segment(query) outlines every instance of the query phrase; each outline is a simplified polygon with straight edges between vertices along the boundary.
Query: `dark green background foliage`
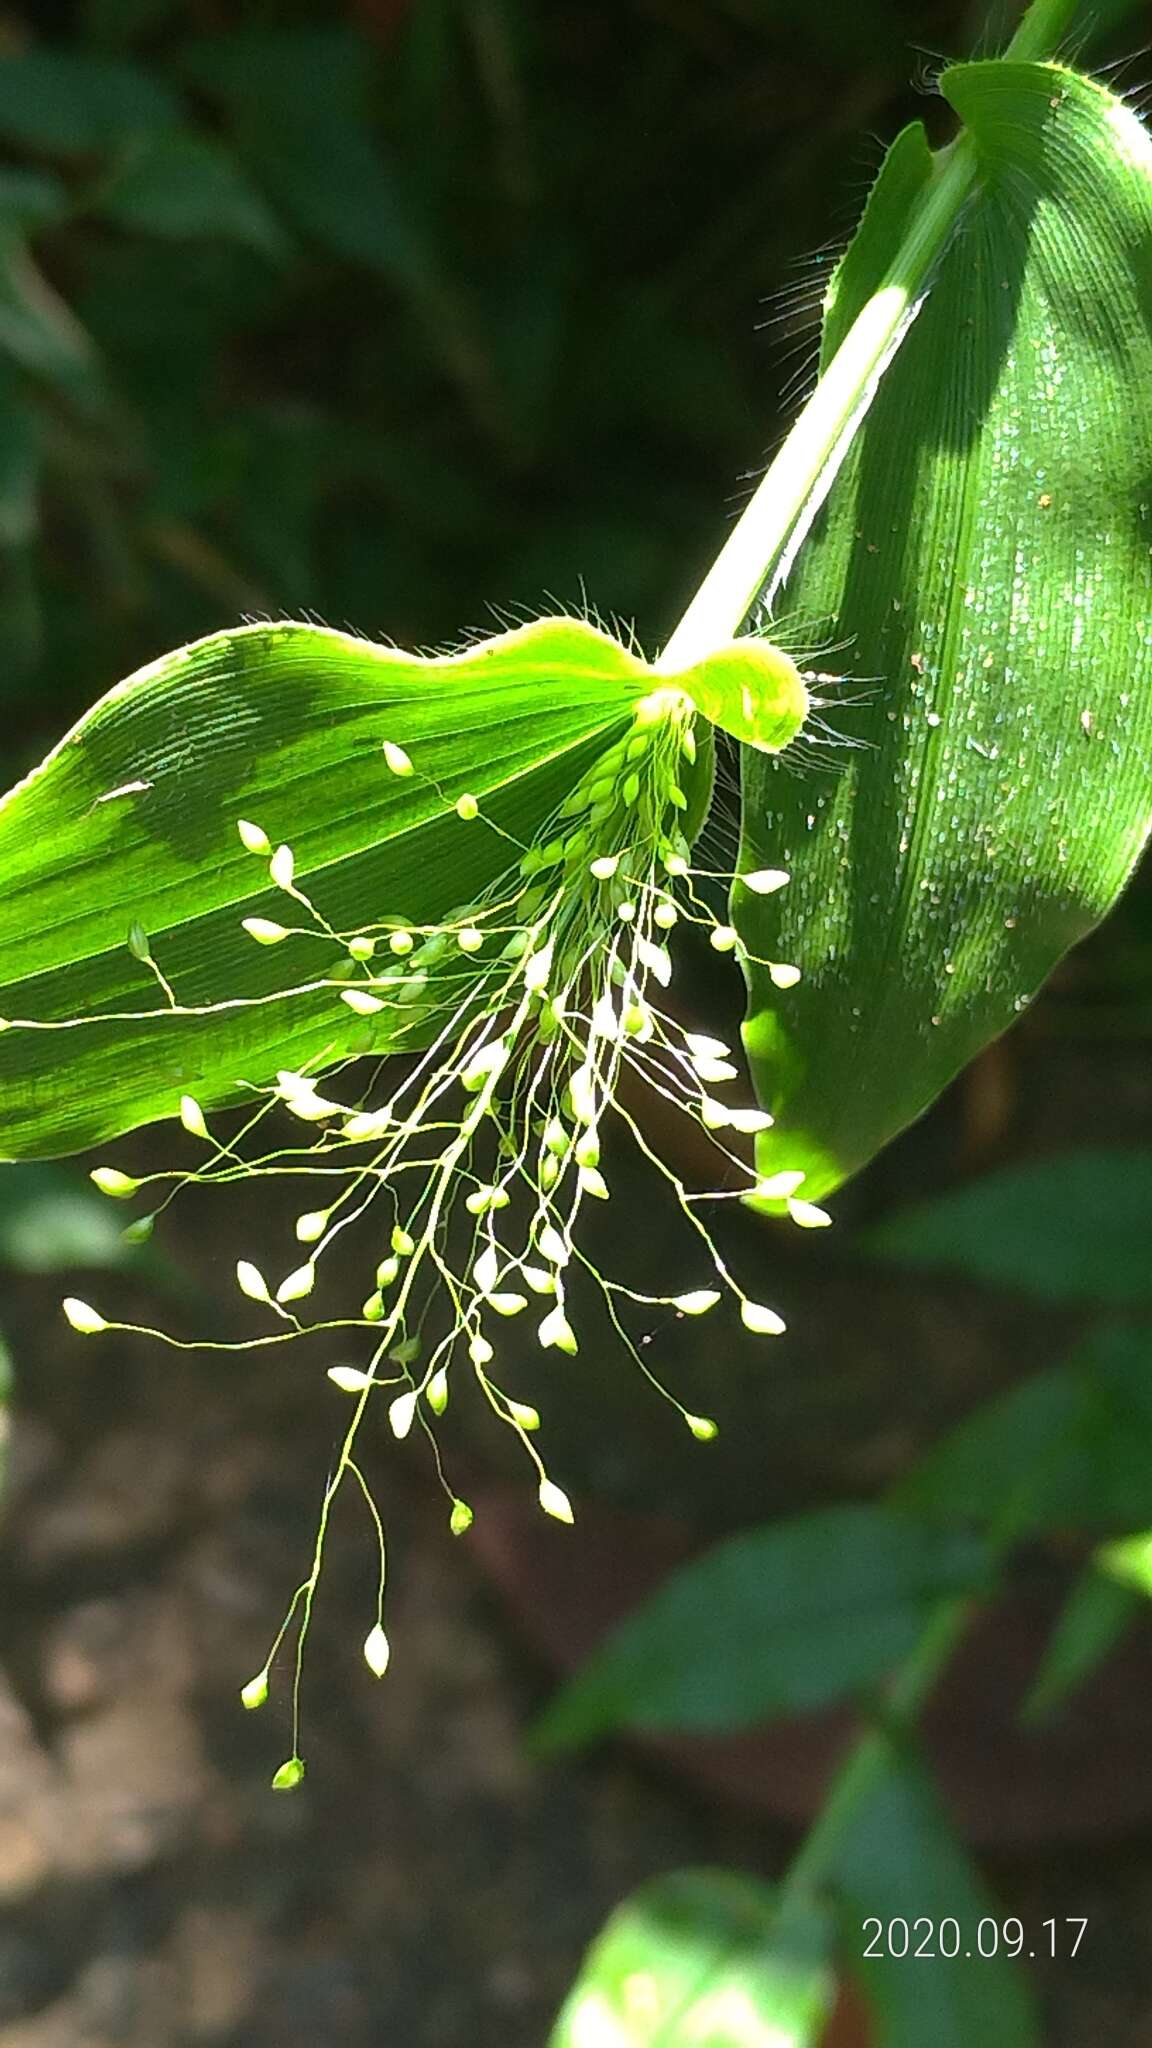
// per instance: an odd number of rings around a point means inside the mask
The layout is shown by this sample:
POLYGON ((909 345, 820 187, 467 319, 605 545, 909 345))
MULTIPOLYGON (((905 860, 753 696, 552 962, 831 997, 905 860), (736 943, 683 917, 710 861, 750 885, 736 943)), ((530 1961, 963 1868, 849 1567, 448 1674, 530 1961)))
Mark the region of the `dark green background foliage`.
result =
POLYGON ((817 301, 839 234, 848 232, 886 136, 921 103, 909 74, 972 44, 972 10, 920 0, 798 8, 789 0, 362 0, 336 5, 87 0, 87 5, 5 9, 0 35, 0 689, 34 747, 136 662, 246 612, 294 613, 426 645, 488 620, 488 606, 581 601, 636 619, 647 645, 666 633, 743 493, 739 479, 764 458, 811 370, 817 301))

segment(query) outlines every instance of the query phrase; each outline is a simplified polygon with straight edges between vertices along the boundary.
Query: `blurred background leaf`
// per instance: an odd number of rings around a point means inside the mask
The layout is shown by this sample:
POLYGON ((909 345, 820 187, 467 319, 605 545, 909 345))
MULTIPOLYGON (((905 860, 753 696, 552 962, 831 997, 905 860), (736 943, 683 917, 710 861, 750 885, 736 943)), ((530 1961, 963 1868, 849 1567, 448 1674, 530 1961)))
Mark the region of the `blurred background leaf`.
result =
POLYGON ((1021 1711, 1021 1719, 1035 1724, 1054 1712, 1082 1682, 1086 1681, 1116 1646, 1144 1604, 1140 1590, 1109 1575, 1094 1558, 1075 1581, 1045 1647, 1044 1655, 1021 1711))
POLYGON ((78 50, 32 47, 0 64, 0 139, 13 146, 68 157, 93 155, 171 124, 177 117, 177 104, 162 82, 137 65, 78 50))
POLYGON ((1152 1302, 1152 1150, 1135 1147, 1115 1150, 1087 1150, 1053 1156, 993 1173, 886 1219, 859 1240, 865 1250, 898 1264, 960 1274, 987 1285, 997 1285, 1050 1302, 1131 1305, 1152 1302))
MULTIPOLYGON (((847 1830, 837 1858, 835 1881, 846 1966, 858 1977, 874 2016, 880 2048, 1003 2048, 1039 2048, 1040 2036, 1029 1981, 1009 1958, 1003 1912, 989 1894, 953 1828, 934 1788, 912 1756, 899 1756, 847 1830), (957 1955, 947 1956, 941 1936, 943 1922, 955 1922, 957 1955), (909 1928, 909 1957, 896 1955, 902 1922, 909 1928), (990 1953, 974 1954, 980 1925, 988 1930, 990 1953), (932 1953, 913 1955, 928 1923, 932 1953), (881 1923, 880 1941, 868 1941, 877 1920, 881 1923)), ((1027 1952, 1023 1927, 1017 1954, 1027 1952)))
POLYGON ((625 1723, 649 1729, 716 1730, 744 1726, 771 1715, 813 1709, 843 1699, 884 1677, 915 1646, 930 1611, 944 1596, 981 1587, 988 1570, 988 1554, 977 1538, 939 1541, 939 1533, 879 1507, 844 1505, 743 1533, 716 1546, 672 1574, 658 1592, 620 1626, 551 1704, 536 1731, 541 1747, 571 1746, 625 1723))
POLYGON ((209 237, 232 241, 276 257, 287 251, 288 241, 275 216, 225 148, 213 139, 176 128, 144 136, 136 147, 124 152, 98 196, 99 210, 107 217, 131 229, 178 239, 209 237))
POLYGON ((690 1870, 656 1879, 622 1903, 592 1947, 548 2041, 553 2048, 744 2048, 805 2048, 820 2040, 835 1989, 830 1964, 832 1918, 823 1904, 812 1903, 782 1931, 774 1890, 757 1880, 724 1870, 690 1870))
POLYGON ((1090 1330, 1063 1363, 1026 1380, 958 1425, 919 1463, 897 1492, 898 1505, 920 1515, 995 1527, 1018 1538, 1039 1530, 1133 1531, 1152 1525, 1152 1328, 1119 1324, 1090 1330))
POLYGON ((0 1333, 0 1500, 2 1500, 7 1471, 10 1423, 8 1410, 13 1381, 12 1357, 4 1337, 0 1333))
MULTIPOLYGON (((140 1264, 141 1252, 123 1240, 124 1214, 115 1212, 77 1170, 38 1163, 13 1166, 0 1175, 0 1264, 24 1273, 55 1273, 80 1268, 97 1269, 140 1264)), ((154 1266, 157 1253, 148 1255, 154 1266)))

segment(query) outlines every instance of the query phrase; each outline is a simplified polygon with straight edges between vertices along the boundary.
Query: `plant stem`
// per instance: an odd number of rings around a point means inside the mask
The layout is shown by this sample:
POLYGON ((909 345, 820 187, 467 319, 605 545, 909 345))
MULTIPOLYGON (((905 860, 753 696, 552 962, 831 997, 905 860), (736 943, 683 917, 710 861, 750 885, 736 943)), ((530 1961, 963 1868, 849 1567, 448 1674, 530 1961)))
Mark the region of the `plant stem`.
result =
POLYGON ((822 503, 886 367, 913 318, 930 271, 953 228, 976 179, 975 157, 965 138, 959 139, 926 189, 882 285, 860 311, 656 664, 671 671, 690 666, 736 634, 769 576, 789 550, 797 546, 822 503))
POLYGON ((1008 59, 1020 62, 1041 62, 1052 58, 1070 27, 1079 5, 1079 0, 1032 0, 1004 53, 1008 59))
MULTIPOLYGON (((838 471, 885 370, 915 316, 934 267, 974 189, 978 166, 970 139, 962 134, 936 157, 933 177, 924 189, 882 283, 858 314, 656 664, 667 672, 689 667, 736 634, 770 577, 778 581, 809 528, 838 471)), ((1004 54, 1015 61, 1038 61, 1054 51, 1072 19, 1078 0, 1033 0, 1004 54)))
MULTIPOLYGON (((778 1897, 780 1914, 806 1913, 814 1893, 832 1877, 842 1839, 865 1800, 893 1765, 895 1745, 904 1731, 910 1731, 981 1601, 981 1592, 973 1591, 943 1598, 931 1611, 918 1643, 887 1684, 883 1717, 863 1734, 842 1763, 814 1823, 782 1881, 778 1897)), ((1031 1524, 1032 1489, 1036 1476, 1030 1473, 1003 1502, 985 1532, 990 1570, 998 1567, 1031 1524)))
MULTIPOLYGON (((865 1800, 891 1767, 893 1755, 892 1725, 870 1727, 850 1751, 836 1775, 819 1814, 783 1879, 777 1898, 781 1916, 806 1908, 813 1894, 830 1879, 843 1836, 865 1800)), ((887 1692, 887 1722, 898 1727, 913 1723, 964 1631, 976 1604, 974 1597, 966 1594, 942 1601, 931 1614, 917 1646, 895 1676, 887 1692)))

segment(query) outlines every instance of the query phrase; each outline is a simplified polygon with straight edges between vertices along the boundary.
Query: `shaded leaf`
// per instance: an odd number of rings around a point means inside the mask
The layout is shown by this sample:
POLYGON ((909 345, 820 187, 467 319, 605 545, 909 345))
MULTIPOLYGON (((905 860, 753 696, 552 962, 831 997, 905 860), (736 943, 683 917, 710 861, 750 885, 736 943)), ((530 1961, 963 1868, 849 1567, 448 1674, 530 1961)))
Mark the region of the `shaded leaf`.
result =
POLYGON ((67 156, 100 151, 131 137, 178 120, 177 104, 151 74, 127 61, 96 56, 84 50, 42 47, 0 58, 0 139, 20 147, 67 156))
POLYGON ((84 0, 82 15, 85 36, 92 41, 112 45, 128 43, 136 36, 155 29, 174 15, 179 0, 84 0))
POLYGON ((1073 1588, 1048 1643, 1040 1669, 1023 1708, 1023 1718, 1036 1721, 1048 1715, 1103 1662, 1152 1595, 1152 1535, 1143 1531, 1100 1546, 1073 1588))
POLYGON ((1089 1678, 1115 1647, 1143 1605, 1141 1593, 1104 1573, 1093 1561, 1074 1584, 1047 1643, 1039 1669, 1020 1712, 1022 1720, 1035 1723, 1049 1716, 1082 1683, 1089 1678))
MULTIPOLYGON (((778 1120, 758 1148, 764 1173, 803 1169, 813 1198, 833 1189, 930 1103, 957 1070, 1018 1014, 1063 952, 1107 913, 1133 866, 1152 817, 1152 306, 1152 146, 1135 115, 1102 87, 1062 67, 998 61, 946 70, 940 89, 964 120, 980 183, 875 399, 786 590, 786 604, 845 650, 846 686, 824 688, 826 728, 840 744, 814 750, 803 774, 745 759, 745 862, 791 869, 793 887, 765 903, 737 892, 736 916, 751 953, 804 970, 799 986, 780 994, 764 968, 752 967, 746 1038, 761 1095, 778 1120)), ((936 168, 917 127, 897 143, 871 196, 863 227, 834 282, 823 341, 826 359, 872 292, 936 168)))
POLYGON ((146 136, 123 156, 98 196, 100 213, 138 231, 174 238, 215 237, 230 240, 275 257, 286 252, 287 240, 270 208, 225 147, 212 138, 182 129, 169 129, 146 136))
POLYGON ((760 1882, 722 1869, 679 1872, 648 1884, 619 1907, 591 1948, 548 2042, 553 2048, 745 2048, 802 2048, 817 2041, 833 2000, 829 1914, 813 1902, 781 1928, 774 1892, 760 1882))
POLYGON ((536 1739, 545 1748, 576 1744, 624 1723, 651 1729, 722 1730, 748 1725, 763 1717, 828 1705, 881 1678, 914 1647, 930 1608, 944 1595, 977 1585, 987 1568, 987 1553, 978 1541, 941 1541, 928 1529, 878 1506, 841 1506, 760 1528, 726 1540, 672 1574, 656 1594, 622 1624, 545 1711, 536 1739))
POLYGON ((9 366, 0 360, 0 551, 23 548, 32 540, 37 528, 38 496, 41 462, 41 440, 38 418, 26 401, 20 380, 9 366))
POLYGON ((964 1422, 925 1457, 899 1491, 900 1505, 921 1515, 973 1521, 1018 1537, 1043 1528, 1139 1528, 1152 1523, 1152 1330, 1120 1325, 1092 1331, 1063 1365, 1031 1378, 964 1422))
POLYGON ((296 228, 341 258, 387 272, 411 284, 424 281, 434 266, 431 250, 412 210, 406 205, 368 117, 369 53, 366 44, 344 30, 243 31, 199 43, 189 60, 191 76, 225 102, 242 152, 265 188, 296 228))
POLYGON ((100 360, 87 333, 32 259, 23 234, 0 218, 0 354, 6 354, 23 369, 55 385, 72 400, 94 411, 103 406, 108 396, 100 360))
POLYGON ((14 225, 33 230, 56 222, 70 210, 71 203, 66 185, 51 173, 3 164, 0 168, 0 215, 14 225))
POLYGON ((834 1871, 845 1962, 858 1979, 875 2016, 882 2048, 1028 2048, 1038 2048, 1040 2035, 1025 1971, 1010 1961, 999 1937, 992 1955, 978 1953, 979 1929, 984 1922, 988 1947, 1004 1923, 1004 1911, 987 1893, 930 1782, 908 1756, 896 1760, 846 1828, 836 1852, 834 1871), (890 1952, 902 1944, 906 1924, 910 1950, 903 1957, 890 1952), (942 1951, 953 1944, 953 1927, 959 1952, 953 1959, 942 1951), (879 1948, 874 1959, 864 1956, 867 1947, 879 1948))
POLYGON ((903 1265, 950 1271, 1052 1302, 1093 1301, 1119 1305, 1152 1301, 1152 1149, 1130 1148, 1060 1154, 989 1175, 887 1219, 859 1240, 865 1249, 903 1265))
POLYGON ((38 533, 41 466, 40 416, 30 407, 20 374, 0 357, 0 640, 6 650, 1 688, 6 696, 19 688, 33 666, 40 648, 40 604, 34 565, 34 544, 38 533))

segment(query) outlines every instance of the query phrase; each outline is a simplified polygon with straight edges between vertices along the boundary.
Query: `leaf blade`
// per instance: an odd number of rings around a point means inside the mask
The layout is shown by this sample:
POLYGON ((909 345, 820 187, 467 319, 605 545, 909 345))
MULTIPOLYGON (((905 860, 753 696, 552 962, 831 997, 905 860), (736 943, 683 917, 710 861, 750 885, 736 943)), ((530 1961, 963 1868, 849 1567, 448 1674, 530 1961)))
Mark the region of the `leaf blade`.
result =
MULTIPOLYGON (((119 684, 0 805, 0 955, 6 963, 0 1015, 47 1024, 81 1016, 68 1041, 69 1089, 60 1088, 60 1033, 46 1028, 0 1032, 0 1114, 8 1157, 71 1150, 176 1109, 189 1086, 210 1105, 305 1058, 332 1060, 364 1043, 365 1025, 317 981, 315 940, 296 937, 273 949, 253 944, 240 919, 281 915, 286 899, 239 840, 238 820, 251 818, 295 852, 296 885, 315 892, 326 917, 345 930, 399 910, 414 924, 440 924, 448 905, 499 876, 569 790, 573 776, 648 688, 649 670, 617 642, 578 621, 543 620, 456 655, 425 660, 309 625, 252 626, 197 642, 119 684), (127 943, 137 925, 188 1007, 220 1012, 186 1017, 161 1005, 153 976, 127 943), (454 802, 464 788, 490 806, 497 831, 459 816, 454 802), (389 773, 382 754, 384 740, 410 750, 421 772, 408 778, 389 773)), ((372 1033, 373 1049, 413 1042, 411 1025, 391 1012, 372 1033)))
MULTIPOLYGON (((1152 145, 1133 116, 1100 87, 1059 66, 999 63, 956 66, 941 81, 980 152, 983 182, 880 389, 788 590, 802 614, 832 622, 871 701, 831 715, 847 742, 835 774, 786 775, 745 756, 745 860, 751 867, 778 861, 795 875, 787 896, 759 904, 736 897, 735 918, 752 957, 746 1039, 761 1093, 777 1124, 759 1145, 763 1172, 804 1169, 806 1196, 827 1194, 923 1110, 959 1068, 1019 1013, 1061 954, 1108 911, 1148 833, 1152 784, 1152 630, 1149 626, 1152 424, 1140 395, 1152 380, 1152 145), (798 963, 804 979, 782 998, 760 960, 798 963)), ((876 284, 881 241, 874 219, 869 247, 846 262, 829 324, 830 342, 876 284)), ((889 188, 894 231, 907 192, 889 188)))
POLYGON ((1000 1285, 1048 1302, 1100 1302, 1118 1306, 1149 1302, 1152 1292, 1148 1247, 1152 1213, 1152 1149, 1133 1147, 1060 1154, 988 1175, 888 1218, 861 1239, 865 1251, 898 1264, 958 1273, 986 1285, 1000 1285))

